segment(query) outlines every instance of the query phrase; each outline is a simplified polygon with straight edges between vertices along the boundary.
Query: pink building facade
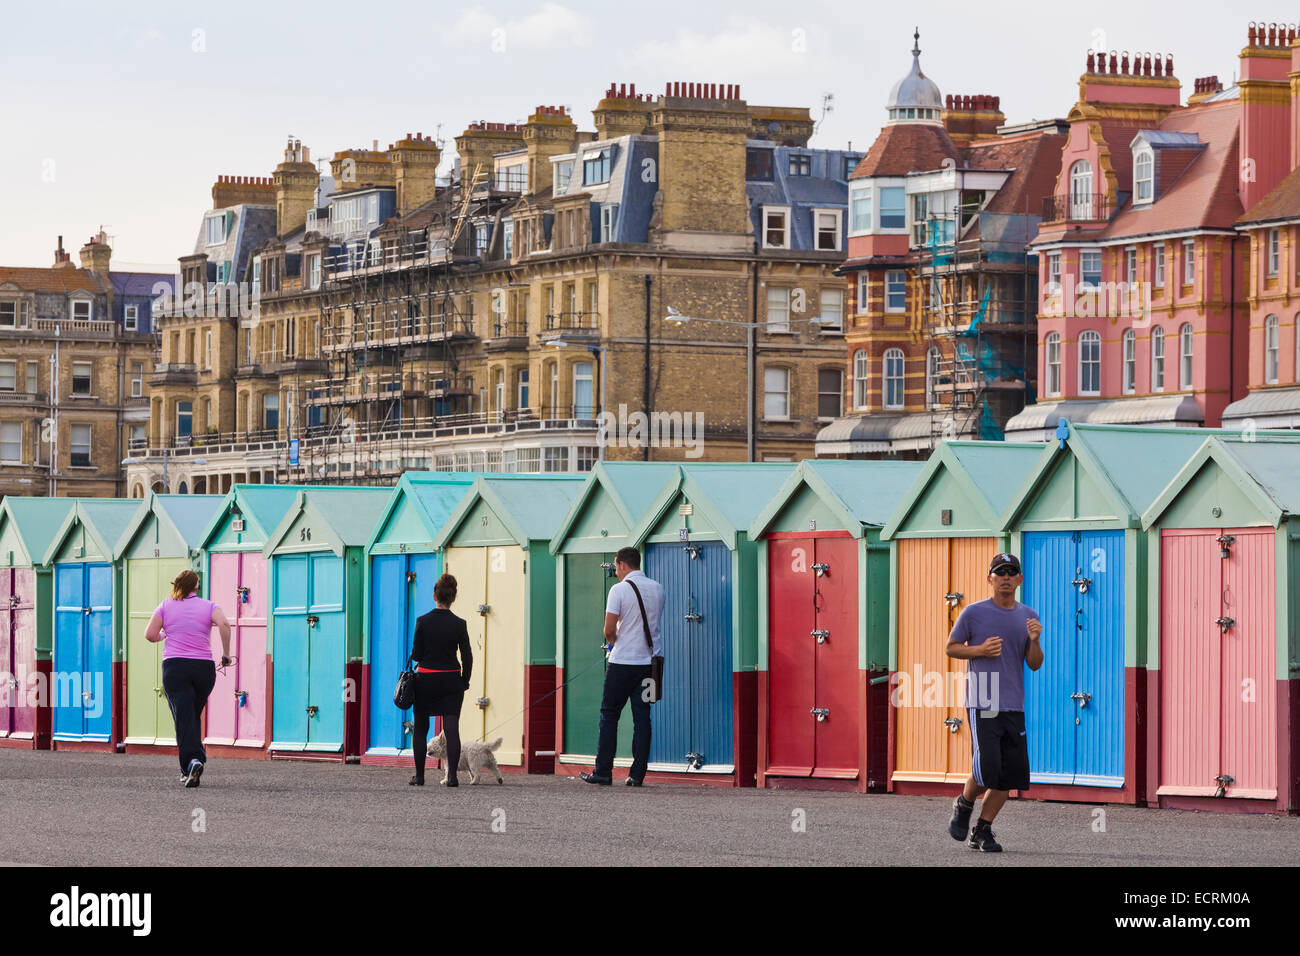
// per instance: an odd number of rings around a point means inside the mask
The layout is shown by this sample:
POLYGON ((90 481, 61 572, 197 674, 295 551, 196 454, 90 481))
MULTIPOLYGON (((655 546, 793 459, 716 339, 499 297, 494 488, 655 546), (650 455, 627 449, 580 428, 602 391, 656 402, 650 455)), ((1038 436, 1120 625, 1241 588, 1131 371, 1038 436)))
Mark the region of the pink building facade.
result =
MULTIPOLYGON (((1254 357, 1266 336, 1254 286, 1258 264, 1268 258, 1271 223, 1252 228, 1241 221, 1248 210, 1273 196, 1268 215, 1283 215, 1275 189, 1292 172, 1298 147, 1293 134, 1294 30, 1252 26, 1240 58, 1240 82, 1225 90, 1215 76, 1198 79, 1184 104, 1172 57, 1089 54, 1053 193, 1043 200, 1043 220, 1033 247, 1038 256, 1037 401, 1006 424, 1007 440, 1048 440, 1059 420, 1186 427, 1220 425, 1258 380, 1264 388, 1264 361, 1254 357)), ((1300 224, 1300 202, 1272 248, 1285 247, 1286 272, 1261 273, 1262 289, 1284 299, 1295 286, 1294 228, 1300 224)), ((1291 359, 1268 385, 1296 384, 1294 308, 1288 322, 1291 359)))

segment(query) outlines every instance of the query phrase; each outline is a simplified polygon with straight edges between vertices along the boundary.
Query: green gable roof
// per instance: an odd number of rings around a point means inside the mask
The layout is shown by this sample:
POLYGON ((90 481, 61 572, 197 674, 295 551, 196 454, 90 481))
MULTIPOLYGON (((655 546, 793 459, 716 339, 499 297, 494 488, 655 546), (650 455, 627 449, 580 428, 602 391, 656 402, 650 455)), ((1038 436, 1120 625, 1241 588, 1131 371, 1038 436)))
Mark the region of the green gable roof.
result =
POLYGON ((227 493, 201 533, 199 548, 209 548, 220 533, 233 507, 238 507, 250 531, 255 538, 263 541, 276 528, 286 512, 292 505, 298 491, 302 490, 307 486, 287 485, 235 484, 227 493))
POLYGON ((754 519, 771 500, 797 466, 792 463, 683 463, 679 470, 679 481, 661 490, 652 504, 640 518, 629 537, 630 546, 640 547, 663 518, 674 500, 681 496, 688 498, 701 516, 731 549, 736 548, 738 535, 746 532, 754 519))
POLYGON ((531 541, 543 540, 549 542, 584 485, 586 479, 577 475, 558 474, 543 477, 527 475, 506 475, 480 476, 463 496, 440 530, 434 542, 437 548, 445 548, 453 541, 460 526, 479 501, 486 503, 506 527, 518 544, 527 548, 531 541))
POLYGON ((222 504, 224 495, 157 495, 151 492, 145 497, 145 506, 139 510, 115 544, 114 559, 120 560, 135 537, 152 516, 156 515, 159 521, 167 523, 187 549, 195 550, 201 547, 205 529, 222 504))
MULTIPOLYGON (((342 548, 365 546, 376 524, 383 513, 393 493, 393 489, 384 487, 325 486, 321 487, 309 487, 298 492, 292 504, 268 539, 263 549, 264 555, 269 556, 275 551, 303 511, 311 508, 326 526, 323 530, 342 548)), ((320 543, 326 543, 329 538, 320 538, 320 543)))
POLYGON ((147 506, 143 499, 77 498, 51 541, 41 563, 47 564, 52 562, 70 531, 79 523, 84 526, 102 554, 111 557, 114 553, 114 546, 135 517, 147 506))
POLYGON ((667 462, 602 462, 597 463, 576 496, 552 539, 550 547, 551 553, 557 553, 577 520, 594 495, 602 492, 608 495, 630 530, 634 527, 668 482, 678 480, 678 464, 667 462))
POLYGON ((803 460, 751 525, 748 536, 753 540, 761 536, 795 494, 805 485, 826 503, 837 516, 845 528, 859 538, 866 527, 882 527, 911 487, 925 465, 919 462, 869 460, 803 460))
POLYGON ((27 497, 6 496, 0 506, 0 522, 11 522, 15 533, 26 553, 26 560, 33 565, 43 563, 43 559, 63 521, 74 504, 74 499, 65 498, 27 497))
POLYGON ((944 441, 939 444, 894 512, 882 527, 881 538, 890 539, 898 532, 932 483, 943 470, 948 470, 977 506, 982 508, 984 519, 990 529, 995 526, 1012 495, 1042 454, 1043 444, 987 441, 944 441))
POLYGON ((1142 526, 1149 529, 1174 503, 1207 463, 1212 461, 1220 467, 1256 508, 1276 526, 1286 517, 1300 514, 1300 446, 1290 441, 1247 441, 1220 435, 1208 437, 1142 515, 1142 526))
POLYGON ((480 474, 467 472, 407 471, 402 475, 382 515, 374 528, 366 546, 368 550, 374 547, 382 538, 391 519, 404 501, 412 505, 431 540, 435 539, 443 525, 480 474))

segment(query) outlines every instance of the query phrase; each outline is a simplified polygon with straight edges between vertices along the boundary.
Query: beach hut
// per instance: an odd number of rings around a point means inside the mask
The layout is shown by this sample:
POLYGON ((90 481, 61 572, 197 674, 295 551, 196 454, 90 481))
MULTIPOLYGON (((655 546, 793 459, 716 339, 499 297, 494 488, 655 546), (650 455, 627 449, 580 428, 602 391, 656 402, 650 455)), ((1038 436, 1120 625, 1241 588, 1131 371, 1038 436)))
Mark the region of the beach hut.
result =
POLYGON ((1149 803, 1184 809, 1285 812, 1300 809, 1300 648, 1296 615, 1300 602, 1300 445, 1259 439, 1249 442, 1224 436, 1208 438, 1145 511, 1141 520, 1150 537, 1149 624, 1152 635, 1147 659, 1149 803))
POLYGON ((952 793, 969 776, 971 748, 963 697, 966 662, 946 657, 945 648, 950 630, 962 608, 989 595, 987 573, 989 560, 1008 545, 999 520, 1010 498, 1044 449, 1041 443, 971 442, 941 442, 882 530, 881 540, 894 542, 890 635, 889 790, 904 793, 952 793))
MULTIPOLYGON (((548 549, 556 558, 557 590, 556 629, 557 648, 556 695, 557 773, 567 765, 574 774, 594 764, 605 666, 603 624, 608 591, 617 580, 614 568, 615 552, 630 543, 629 534, 658 496, 679 481, 678 464, 663 462, 597 462, 562 521, 548 549)), ((625 770, 631 763, 631 719, 621 721, 614 767, 625 770)))
POLYGON ((581 475, 478 477, 448 518, 433 543, 443 552, 445 571, 457 577, 459 613, 467 622, 474 661, 471 686, 461 710, 461 741, 504 739, 496 757, 499 766, 535 773, 555 772, 555 635, 556 603, 555 562, 548 545, 583 484, 581 475))
MULTIPOLYGON (((393 706, 393 689, 411 651, 416 619, 434 608, 433 587, 442 570, 442 558, 433 544, 442 526, 478 476, 471 473, 407 471, 399 481, 366 547, 368 571, 366 622, 362 672, 362 763, 412 766, 410 733, 412 713, 393 706)), ((456 611, 468 619, 468 602, 462 597, 456 611)))
POLYGON ((114 751, 121 738, 123 715, 123 652, 120 638, 122 594, 120 566, 113 562, 114 545, 144 503, 138 499, 105 499, 77 498, 52 538, 41 563, 52 566, 53 584, 53 619, 52 676, 49 690, 53 709, 53 749, 114 751))
POLYGON ((1139 753, 1139 729, 1145 718, 1146 685, 1141 672, 1149 649, 1147 611, 1149 550, 1140 517, 1212 431, 1189 429, 1075 424, 1061 421, 1055 441, 1048 444, 1004 511, 1000 527, 1011 534, 1010 549, 1020 556, 1025 578, 1020 600, 1038 612, 1043 625, 1044 665, 1025 679, 1025 718, 1030 751, 1031 795, 1039 798, 1134 803, 1145 800, 1145 764, 1139 753))
POLYGON ((272 666, 272 739, 269 745, 271 757, 282 756, 337 760, 360 755, 360 692, 364 591, 364 548, 392 493, 392 489, 361 487, 315 487, 300 491, 262 549, 270 564, 270 639, 272 666))
POLYGON ((684 775, 692 782, 751 787, 756 783, 757 713, 757 547, 748 537, 749 525, 791 474, 794 464, 683 463, 676 482, 664 488, 629 536, 631 546, 642 550, 644 572, 665 587, 665 604, 660 626, 665 652, 664 699, 651 707, 652 729, 649 769, 657 775, 684 775))
POLYGON ((0 671, 4 684, 0 686, 0 747, 27 749, 49 749, 51 744, 51 715, 49 692, 51 677, 53 599, 51 570, 41 562, 50 543, 74 501, 66 498, 34 498, 7 496, 0 504, 0 671))
POLYGON ((231 625, 231 664, 219 673, 206 710, 204 746, 211 755, 266 758, 270 731, 270 679, 267 613, 270 589, 267 561, 261 550, 304 486, 236 484, 228 492, 201 535, 199 564, 206 597, 221 606, 231 625))
POLYGON ((124 627, 125 717, 122 741, 127 752, 157 748, 174 748, 176 744, 173 720, 162 682, 163 643, 149 643, 144 635, 157 606, 170 595, 172 581, 181 571, 190 570, 199 553, 203 531, 223 499, 218 495, 157 495, 151 491, 115 544, 113 558, 122 571, 125 605, 121 618, 124 627))
POLYGON ((866 790, 886 785, 890 594, 890 545, 880 541, 880 531, 924 466, 919 462, 803 460, 748 529, 750 540, 759 540, 759 711, 758 786, 866 790))

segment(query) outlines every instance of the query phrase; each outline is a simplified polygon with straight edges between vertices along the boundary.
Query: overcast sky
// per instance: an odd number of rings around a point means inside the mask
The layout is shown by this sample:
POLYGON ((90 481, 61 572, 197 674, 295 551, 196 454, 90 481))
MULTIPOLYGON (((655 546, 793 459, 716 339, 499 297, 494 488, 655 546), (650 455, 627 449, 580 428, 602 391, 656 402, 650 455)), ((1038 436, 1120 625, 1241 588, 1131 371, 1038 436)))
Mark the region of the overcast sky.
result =
MULTIPOLYGON (((666 80, 739 83, 749 103, 809 107, 819 116, 824 93, 835 94, 813 146, 866 148, 885 122, 884 101, 892 84, 909 70, 913 25, 921 27, 922 66, 944 93, 998 95, 1009 122, 1064 116, 1074 103, 1089 46, 1172 53, 1186 98, 1196 77, 1213 74, 1231 83, 1251 16, 1200 0, 1173 5, 1121 0, 1098 0, 1084 14, 1060 3, 935 1, 923 3, 748 0, 745 4, 689 0, 601 3, 572 0, 346 3, 222 2, 9 2, 0 29, 0 265, 50 265, 58 234, 73 254, 102 223, 114 242, 114 267, 159 266, 169 270, 191 249, 217 174, 270 176, 291 133, 322 159, 343 148, 393 141, 408 132, 438 133, 448 141, 443 163, 449 163, 456 135, 475 120, 522 122, 538 104, 569 105, 580 128, 593 129, 591 112, 610 82, 635 82, 639 90, 662 92, 666 80)), ((1290 11, 1278 5, 1250 14, 1284 16, 1290 11)))

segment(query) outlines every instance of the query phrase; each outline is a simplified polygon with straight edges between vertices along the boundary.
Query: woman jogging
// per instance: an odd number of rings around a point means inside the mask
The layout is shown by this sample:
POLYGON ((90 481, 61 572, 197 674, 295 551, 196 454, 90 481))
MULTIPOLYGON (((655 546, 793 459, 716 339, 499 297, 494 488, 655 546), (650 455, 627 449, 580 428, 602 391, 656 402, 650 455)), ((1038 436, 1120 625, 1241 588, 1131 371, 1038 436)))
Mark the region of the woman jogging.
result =
POLYGON ((174 720, 181 772, 181 782, 187 787, 198 787, 207 755, 202 745, 202 714, 215 683, 216 669, 212 656, 211 631, 214 626, 218 628, 222 644, 221 666, 230 664, 230 626, 221 608, 214 603, 197 596, 198 576, 193 570, 185 570, 173 580, 171 598, 162 602, 152 616, 145 635, 149 642, 165 641, 162 666, 162 682, 174 720))

